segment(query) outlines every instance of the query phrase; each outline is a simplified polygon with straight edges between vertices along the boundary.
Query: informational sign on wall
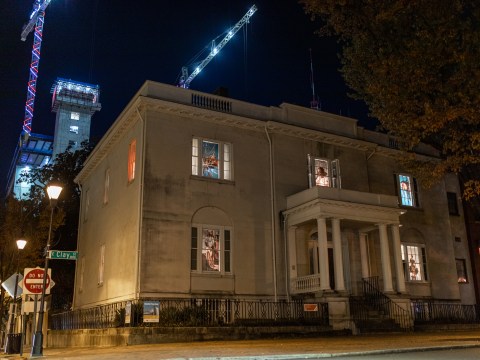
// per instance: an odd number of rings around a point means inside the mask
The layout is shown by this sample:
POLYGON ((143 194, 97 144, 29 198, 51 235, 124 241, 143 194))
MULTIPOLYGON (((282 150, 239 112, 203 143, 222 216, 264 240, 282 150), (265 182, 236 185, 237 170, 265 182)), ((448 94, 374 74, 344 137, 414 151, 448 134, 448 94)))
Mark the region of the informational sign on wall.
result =
POLYGON ((143 322, 159 322, 159 301, 146 301, 144 302, 143 313, 143 322))

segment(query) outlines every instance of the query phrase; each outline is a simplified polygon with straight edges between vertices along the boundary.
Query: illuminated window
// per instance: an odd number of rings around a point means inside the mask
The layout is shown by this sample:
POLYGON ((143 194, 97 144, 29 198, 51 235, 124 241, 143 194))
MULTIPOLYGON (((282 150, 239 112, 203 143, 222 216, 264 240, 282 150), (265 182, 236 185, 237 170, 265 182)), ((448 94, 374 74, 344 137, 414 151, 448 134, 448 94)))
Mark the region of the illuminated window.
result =
POLYGON ((197 138, 192 138, 192 175, 194 175, 216 179, 233 180, 233 159, 232 144, 197 138))
POLYGON ((129 146, 128 159, 128 182, 132 182, 135 178, 135 170, 136 150, 136 140, 134 139, 130 142, 129 146))
POLYGON ((419 207, 418 196, 417 183, 415 179, 409 175, 401 174, 397 174, 396 178, 398 189, 398 194, 400 199, 400 203, 402 206, 419 207))
POLYGON ((71 128, 68 130, 72 133, 78 134, 79 130, 79 127, 77 126, 73 126, 73 125, 69 127, 71 128))
POLYGON ((191 270, 204 273, 231 273, 231 229, 227 227, 210 225, 193 225, 191 231, 191 270))
POLYGON ((76 112, 71 112, 70 117, 73 120, 79 120, 80 118, 80 113, 76 112))
POLYGON ((108 203, 109 197, 110 176, 110 169, 107 169, 105 173, 104 186, 104 192, 103 203, 106 204, 108 203))
POLYGON ((456 267, 457 271, 458 283, 468 283, 468 280, 466 268, 466 263, 465 259, 456 259, 456 267))
POLYGON ((402 261, 404 266, 405 272, 405 280, 413 282, 417 281, 420 282, 428 280, 427 271, 425 250, 424 246, 401 244, 402 254, 402 261))
POLYGON ((316 186, 340 188, 341 184, 339 160, 330 160, 322 158, 318 158, 310 155, 308 155, 309 173, 309 186, 312 187, 316 186))
POLYGON ((103 285, 104 280, 104 276, 105 258, 105 244, 104 244, 100 246, 99 259, 98 278, 98 285, 103 285))

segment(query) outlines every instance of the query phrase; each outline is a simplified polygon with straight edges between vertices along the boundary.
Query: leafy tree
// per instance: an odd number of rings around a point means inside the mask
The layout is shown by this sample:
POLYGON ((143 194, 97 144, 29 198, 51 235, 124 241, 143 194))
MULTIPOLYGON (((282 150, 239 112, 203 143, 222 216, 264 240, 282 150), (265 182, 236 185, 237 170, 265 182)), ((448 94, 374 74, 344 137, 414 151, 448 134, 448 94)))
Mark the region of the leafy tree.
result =
POLYGON ((480 96, 478 90, 480 79, 480 2, 467 0, 300 0, 306 12, 321 21, 319 35, 336 35, 342 46, 342 72, 346 82, 354 92, 351 96, 365 101, 369 108, 371 116, 377 118, 385 129, 402 140, 405 150, 412 150, 420 141, 429 144, 439 151, 440 161, 421 161, 410 154, 407 164, 428 184, 437 181, 447 172, 463 173, 465 181, 465 194, 467 198, 480 195, 480 96))
MULTIPOLYGON (((56 250, 76 250, 80 199, 81 192, 79 186, 73 180, 82 168, 83 164, 93 148, 92 143, 84 142, 79 150, 73 151, 69 148, 64 152, 57 155, 54 162, 39 169, 32 170, 21 177, 20 181, 26 181, 33 184, 27 198, 32 204, 49 203, 44 190, 49 183, 56 182, 62 184, 63 189, 57 204, 56 214, 62 215, 61 222, 57 221, 54 227, 55 231, 51 241, 50 248, 56 250)), ((71 306, 73 291, 75 268, 75 261, 53 260, 49 264, 52 270, 52 277, 56 284, 52 289, 52 309, 67 309, 71 306)))

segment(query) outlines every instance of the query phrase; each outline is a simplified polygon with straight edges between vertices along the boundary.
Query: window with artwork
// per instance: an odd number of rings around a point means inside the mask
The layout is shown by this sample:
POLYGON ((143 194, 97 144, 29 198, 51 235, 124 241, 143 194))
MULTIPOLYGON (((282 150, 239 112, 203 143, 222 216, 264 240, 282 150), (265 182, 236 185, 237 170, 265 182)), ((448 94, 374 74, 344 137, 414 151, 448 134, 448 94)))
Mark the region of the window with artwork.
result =
POLYGON ((457 197, 456 193, 452 192, 447 192, 447 197, 449 214, 452 215, 459 215, 457 199, 457 197))
POLYGON ((468 280, 466 268, 466 263, 465 259, 456 259, 456 267, 457 271, 458 283, 468 283, 468 280))
POLYGON ((198 138, 192 138, 192 175, 200 176, 214 179, 233 180, 233 159, 232 144, 228 143, 198 138))
POLYGON ((79 127, 77 126, 72 125, 71 127, 70 125, 69 131, 72 133, 78 134, 79 130, 79 127))
POLYGON ((404 206, 415 207, 419 207, 418 194, 418 190, 416 179, 409 175, 403 174, 396 174, 396 181, 398 188, 398 193, 401 205, 404 206))
POLYGON ((136 151, 136 139, 132 139, 129 145, 128 158, 128 183, 132 182, 135 178, 135 171, 136 151))
POLYGON ((98 285, 103 285, 104 279, 105 258, 105 244, 104 244, 100 246, 99 257, 98 279, 98 285))
POLYGON ((80 113, 76 112, 71 112, 70 117, 73 120, 79 120, 80 118, 80 113))
POLYGON ((405 272, 405 280, 413 282, 417 281, 420 282, 428 280, 426 258, 425 249, 423 246, 403 244, 401 245, 402 255, 402 261, 404 266, 405 272))
POLYGON ((308 154, 309 178, 309 186, 311 187, 318 186, 340 188, 341 186, 340 168, 338 159, 332 160, 312 156, 308 154))
POLYGON ((191 231, 191 270, 203 273, 231 273, 231 250, 232 233, 230 228, 221 226, 205 225, 193 225, 191 231))

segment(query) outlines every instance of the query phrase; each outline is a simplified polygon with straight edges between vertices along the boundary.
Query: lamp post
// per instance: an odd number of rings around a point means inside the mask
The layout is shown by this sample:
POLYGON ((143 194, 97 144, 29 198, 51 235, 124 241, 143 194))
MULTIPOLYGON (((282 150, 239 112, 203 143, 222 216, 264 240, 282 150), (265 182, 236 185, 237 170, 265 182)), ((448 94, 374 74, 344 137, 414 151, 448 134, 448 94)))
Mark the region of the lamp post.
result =
POLYGON ((16 273, 14 291, 13 297, 12 316, 10 323, 9 331, 7 336, 6 353, 13 353, 15 349, 13 345, 12 346, 13 340, 13 333, 15 328, 16 314, 17 310, 16 305, 16 300, 18 287, 19 275, 19 266, 20 250, 23 250, 26 245, 27 241, 22 239, 16 240, 17 250, 17 260, 16 273))
POLYGON ((50 247, 51 235, 53 216, 54 209, 57 203, 58 198, 63 188, 61 186, 50 184, 46 190, 49 198, 51 210, 48 237, 45 253, 45 262, 40 306, 37 325, 36 331, 34 335, 33 344, 31 352, 31 357, 39 356, 43 356, 43 323, 45 300, 46 285, 48 273, 48 267, 49 263, 48 252, 50 247))

